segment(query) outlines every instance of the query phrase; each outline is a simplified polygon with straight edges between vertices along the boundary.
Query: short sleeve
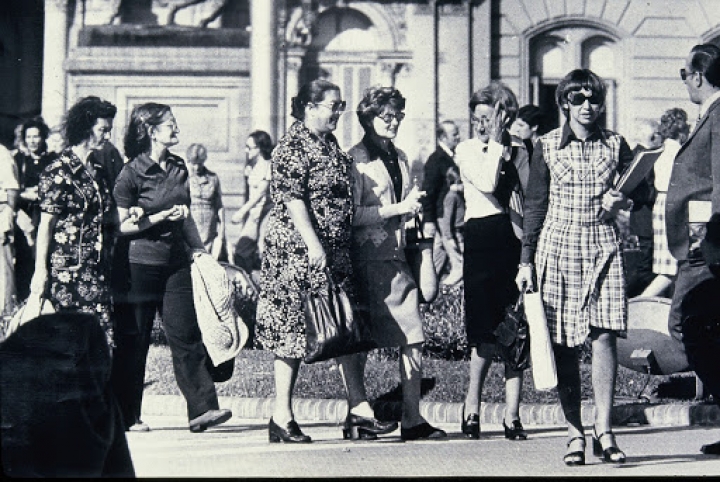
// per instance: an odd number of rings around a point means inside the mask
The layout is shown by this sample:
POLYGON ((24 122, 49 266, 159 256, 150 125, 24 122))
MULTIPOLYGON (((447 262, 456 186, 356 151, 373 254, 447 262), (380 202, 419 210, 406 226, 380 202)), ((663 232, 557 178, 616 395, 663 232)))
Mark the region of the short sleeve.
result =
POLYGON ((131 168, 126 164, 117 177, 113 191, 113 197, 118 208, 128 209, 137 205, 137 196, 133 173, 131 168))
POLYGON ((8 150, 0 145, 0 188, 5 189, 18 189, 20 188, 18 179, 17 164, 8 150))
POLYGON ((309 171, 309 158, 302 145, 298 142, 293 142, 276 149, 273 154, 272 165, 272 171, 271 194, 274 202, 278 202, 287 203, 293 200, 300 199, 304 199, 306 195, 309 171))
POLYGON ((69 193, 72 188, 72 180, 70 175, 64 166, 61 162, 54 162, 40 174, 40 179, 38 185, 39 206, 42 212, 53 214, 61 214, 67 205, 69 193))

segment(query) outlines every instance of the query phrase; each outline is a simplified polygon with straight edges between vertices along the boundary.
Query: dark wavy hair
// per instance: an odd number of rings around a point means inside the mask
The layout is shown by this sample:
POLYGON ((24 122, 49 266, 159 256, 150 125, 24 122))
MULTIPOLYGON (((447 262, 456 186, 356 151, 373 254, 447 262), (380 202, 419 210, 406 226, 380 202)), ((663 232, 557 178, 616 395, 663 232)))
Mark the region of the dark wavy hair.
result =
POLYGON ((267 132, 260 130, 256 130, 249 134, 248 138, 249 137, 253 139, 260 152, 264 159, 268 160, 272 158, 271 157, 274 146, 271 136, 267 132))
POLYGON ((112 104, 95 96, 89 96, 79 100, 76 104, 72 106, 66 115, 63 127, 64 135, 68 146, 75 146, 90 138, 92 134, 92 129, 96 124, 98 119, 114 119, 118 109, 112 104))
POLYGON ((492 81, 489 85, 475 92, 472 96, 468 104, 470 111, 474 111, 477 105, 488 105, 494 107, 498 102, 506 114, 508 125, 513 123, 517 116, 519 105, 516 97, 513 91, 506 85, 498 81, 492 81))
POLYGON ((567 74, 560 82, 557 86, 555 96, 557 105, 561 108, 567 117, 570 112, 562 107, 567 103, 567 94, 574 91, 579 91, 585 88, 600 97, 600 105, 604 107, 606 96, 606 88, 602 79, 596 74, 588 69, 575 69, 567 74))
POLYGON ((658 127, 656 131, 663 139, 671 139, 678 140, 681 144, 687 139, 690 129, 688 122, 688 115, 682 108, 670 108, 661 117, 658 127))
POLYGON ((690 64, 693 71, 702 73, 709 83, 716 87, 720 87, 720 47, 713 44, 702 44, 694 46, 691 50, 691 60, 690 64))
POLYGON ((388 87, 374 86, 365 90, 364 96, 357 107, 357 113, 358 119, 361 125, 366 132, 375 132, 372 124, 373 120, 382 112, 385 107, 389 106, 398 111, 405 109, 406 100, 399 91, 393 87, 388 87))
POLYGON ((124 139, 124 147, 125 155, 131 160, 141 154, 149 151, 151 147, 150 128, 161 124, 167 113, 171 112, 170 106, 164 104, 152 103, 147 103, 134 107, 133 109, 124 139))
POLYGON ((27 121, 22 124, 21 132, 23 143, 25 143, 26 134, 29 129, 33 128, 37 128, 39 132, 41 139, 40 146, 40 150, 43 151, 47 149, 46 141, 49 136, 50 130, 46 123, 44 121, 42 117, 36 117, 27 121))
POLYGON ((308 104, 314 103, 318 103, 324 100, 325 92, 334 90, 339 92, 341 90, 337 85, 323 79, 316 79, 302 86, 296 96, 292 98, 291 107, 291 114, 295 119, 304 120, 305 116, 305 110, 308 104))

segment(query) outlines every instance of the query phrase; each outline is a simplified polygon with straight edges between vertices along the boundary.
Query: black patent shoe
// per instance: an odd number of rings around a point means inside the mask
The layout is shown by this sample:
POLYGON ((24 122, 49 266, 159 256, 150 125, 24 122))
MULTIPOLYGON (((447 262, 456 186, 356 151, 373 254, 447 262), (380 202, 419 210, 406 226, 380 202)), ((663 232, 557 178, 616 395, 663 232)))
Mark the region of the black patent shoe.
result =
POLYGON ((480 439, 480 427, 479 414, 475 413, 469 415, 465 418, 465 406, 463 405, 462 413, 461 432, 469 438, 476 439, 480 439))
POLYGON ((353 440, 374 440, 379 435, 390 433, 398 428, 398 423, 393 421, 385 422, 380 421, 372 417, 364 417, 349 413, 344 424, 343 431, 343 438, 353 440))
POLYGON ((504 418, 502 423, 503 423, 505 438, 511 440, 527 440, 527 433, 519 419, 517 420, 513 420, 511 424, 513 427, 508 427, 505 423, 504 418))
POLYGON ((447 434, 441 429, 431 426, 427 421, 420 424, 409 428, 401 428, 401 439, 405 441, 409 441, 423 439, 438 439, 447 437, 447 434))
POLYGON ((311 443, 311 438, 303 433, 294 419, 288 422, 285 428, 281 427, 274 422, 272 417, 269 422, 269 442, 274 443, 311 443))
POLYGON ((564 463, 568 466, 574 466, 585 465, 585 451, 586 443, 584 435, 582 436, 576 436, 571 438, 567 443, 568 452, 565 455, 563 459, 564 463), (570 447, 576 439, 583 442, 580 445, 582 449, 581 450, 569 451, 570 447))
POLYGON ((624 463, 626 460, 626 456, 623 451, 618 448, 616 442, 614 433, 610 430, 602 433, 598 436, 594 428, 593 431, 593 451, 594 455, 600 458, 605 462, 612 463, 624 463), (602 441, 606 441, 606 446, 604 446, 602 441))

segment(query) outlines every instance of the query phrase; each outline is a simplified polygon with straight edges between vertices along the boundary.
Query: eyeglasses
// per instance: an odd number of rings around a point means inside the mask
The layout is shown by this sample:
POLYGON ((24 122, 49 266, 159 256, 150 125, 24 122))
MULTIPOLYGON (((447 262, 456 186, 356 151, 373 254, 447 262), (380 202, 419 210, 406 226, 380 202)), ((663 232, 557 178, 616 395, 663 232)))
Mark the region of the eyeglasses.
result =
POLYGON ((334 102, 330 105, 321 103, 315 103, 315 105, 325 107, 329 109, 334 113, 338 113, 343 112, 346 108, 346 101, 340 101, 338 102, 334 102))
POLYGON ((682 68, 679 70, 682 81, 684 81, 691 75, 698 73, 699 72, 689 71, 688 71, 684 68, 682 68))
POLYGON ((587 96, 581 92, 574 91, 567 94, 567 99, 570 104, 574 106, 580 106, 584 104, 586 100, 589 100, 590 104, 599 105, 601 102, 600 96, 594 93, 590 96, 587 96))
POLYGON ((246 144, 245 149, 247 150, 251 150, 256 149, 259 147, 252 145, 248 145, 246 144))
POLYGON ((177 123, 175 122, 171 122, 169 123, 165 123, 159 124, 156 126, 157 128, 164 127, 168 127, 172 130, 178 129, 177 128, 177 123))
POLYGON ((389 124, 391 123, 393 119, 398 120, 396 121, 401 122, 405 117, 405 113, 403 112, 399 112, 395 113, 389 113, 382 115, 378 115, 377 118, 382 120, 384 123, 389 124))

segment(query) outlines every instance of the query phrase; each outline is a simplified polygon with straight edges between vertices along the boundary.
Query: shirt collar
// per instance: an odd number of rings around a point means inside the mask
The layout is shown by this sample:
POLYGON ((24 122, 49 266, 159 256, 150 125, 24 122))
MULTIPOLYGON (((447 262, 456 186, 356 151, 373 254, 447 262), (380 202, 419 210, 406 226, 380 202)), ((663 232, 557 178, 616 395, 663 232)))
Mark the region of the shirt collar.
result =
POLYGON ((395 159, 396 160, 398 159, 398 155, 396 151, 392 142, 389 142, 388 145, 389 150, 387 152, 379 146, 367 135, 365 135, 362 140, 363 144, 366 148, 371 159, 379 158, 383 160, 395 159))
POLYGON ((152 160, 147 153, 142 153, 135 159, 138 164, 138 168, 144 172, 147 173, 154 168, 160 169, 159 162, 165 161, 167 165, 168 164, 175 164, 180 167, 183 163, 176 156, 172 155, 169 151, 165 151, 165 152, 161 157, 158 162, 152 160))
MULTIPOLYGON (((575 134, 573 130, 569 127, 569 122, 565 122, 563 126, 562 131, 561 140, 559 148, 561 149, 567 146, 572 140, 581 141, 575 134)), ((586 141, 600 140, 603 144, 607 145, 607 138, 603 129, 602 129, 596 124, 590 134, 585 140, 586 141)))
POLYGON ((720 90, 718 90, 704 102, 701 106, 699 116, 701 118, 706 114, 712 104, 719 99, 720 99, 720 90))
POLYGON ((438 144, 439 147, 446 152, 447 155, 451 157, 454 157, 454 152, 450 149, 448 148, 446 144, 441 141, 439 141, 438 144))

